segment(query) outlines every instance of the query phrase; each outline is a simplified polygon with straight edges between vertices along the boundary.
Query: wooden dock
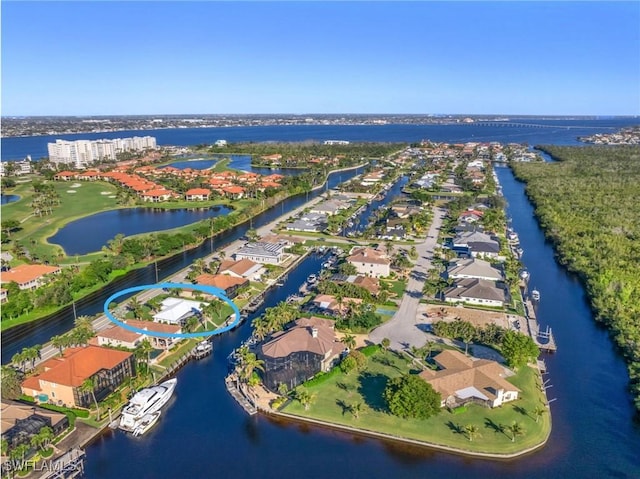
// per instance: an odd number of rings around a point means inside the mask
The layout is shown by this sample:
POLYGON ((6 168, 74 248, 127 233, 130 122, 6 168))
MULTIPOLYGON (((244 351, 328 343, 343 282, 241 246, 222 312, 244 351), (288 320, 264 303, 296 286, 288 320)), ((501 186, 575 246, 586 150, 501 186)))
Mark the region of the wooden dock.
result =
POLYGON ((227 390, 240 406, 250 415, 254 415, 257 413, 257 409, 237 387, 235 381, 229 375, 225 379, 225 383, 227 390))
POLYGON ((530 336, 536 343, 536 344, 542 351, 553 352, 557 351, 557 347, 551 328, 548 327, 544 332, 540 332, 534 308, 532 302, 527 298, 524 302, 527 325, 527 330, 530 336))

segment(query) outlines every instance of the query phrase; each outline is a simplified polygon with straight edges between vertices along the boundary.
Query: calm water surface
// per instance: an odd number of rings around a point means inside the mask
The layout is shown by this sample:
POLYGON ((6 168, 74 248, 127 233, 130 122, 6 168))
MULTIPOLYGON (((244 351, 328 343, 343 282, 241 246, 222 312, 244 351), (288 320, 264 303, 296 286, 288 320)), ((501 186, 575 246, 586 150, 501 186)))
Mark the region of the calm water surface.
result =
POLYGON ((67 224, 54 235, 47 239, 49 243, 61 245, 67 255, 80 255, 98 251, 111 239, 117 234, 121 233, 127 236, 155 231, 160 231, 179 227, 209 218, 228 214, 230 209, 223 206, 216 206, 211 208, 191 209, 176 209, 130 208, 107 211, 79 219, 67 224))
POLYGON ((17 201, 21 198, 17 195, 7 194, 1 194, 0 197, 0 204, 4 205, 7 204, 17 201))
MULTIPOLYGON (((248 321, 236 331, 215 340, 214 354, 204 361, 187 365, 178 375, 179 382, 174 401, 166 410, 157 426, 147 435, 136 440, 118 432, 108 433, 87 449, 87 477, 106 478, 134 477, 143 478, 185 477, 262 478, 302 477, 309 478, 341 477, 404 478, 449 477, 482 478, 640 478, 640 431, 633 421, 633 410, 627 390, 627 373, 623 362, 614 349, 606 331, 595 324, 580 283, 556 264, 552 247, 546 241, 536 222, 522 185, 514 179, 508 168, 497 169, 508 205, 508 210, 525 252, 523 260, 531 274, 531 284, 541 291, 539 317, 542 327, 552 326, 559 348, 557 354, 545 356, 552 388, 548 389, 553 417, 553 431, 549 442, 543 450, 518 460, 499 462, 472 459, 364 438, 303 425, 273 421, 261 416, 250 418, 235 404, 224 388, 223 379, 227 371, 226 355, 251 333, 248 321)), ((306 128, 280 127, 271 138, 263 138, 253 127, 237 134, 253 141, 279 140, 294 141, 304 134, 308 138, 319 138, 320 131, 331 132, 330 138, 372 140, 376 130, 380 141, 413 141, 424 138, 440 141, 463 141, 482 138, 499 141, 526 141, 532 144, 576 144, 575 136, 593 133, 594 129, 567 129, 565 124, 553 124, 554 128, 534 128, 496 127, 423 127, 413 126, 306 128)), ((268 306, 286 298, 310 273, 319 270, 322 258, 310 257, 288 280, 285 286, 269 294, 268 306)), ((28 344, 42 334, 48 326, 40 326, 7 343, 9 358, 12 349, 28 344)), ((589 124, 604 131, 617 125, 603 121, 589 124)), ((137 284, 148 282, 152 273, 150 268, 142 272, 137 284)), ((174 259, 170 270, 192 259, 174 259)), ((217 137, 235 141, 228 129, 217 137)), ((186 144, 200 143, 194 136, 186 144)), ((5 362, 5 339, 3 334, 3 358, 5 362)), ((72 318, 62 322, 70 327, 72 318)), ((199 254, 207 253, 205 244, 199 254)), ((230 235, 243 234, 238 229, 230 235)))

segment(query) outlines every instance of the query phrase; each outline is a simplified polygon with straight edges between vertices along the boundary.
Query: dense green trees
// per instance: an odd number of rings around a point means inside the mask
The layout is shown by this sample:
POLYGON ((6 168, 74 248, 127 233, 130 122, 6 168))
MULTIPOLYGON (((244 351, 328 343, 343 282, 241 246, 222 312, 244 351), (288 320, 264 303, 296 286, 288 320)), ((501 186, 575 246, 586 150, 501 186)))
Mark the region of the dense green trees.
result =
POLYGON ((536 215, 546 235, 554 244, 559 262, 580 276, 586 287, 596 319, 607 325, 615 341, 627 360, 636 407, 640 411, 640 303, 637 299, 640 293, 640 278, 638 274, 640 227, 640 146, 594 146, 582 147, 542 146, 541 149, 559 161, 554 163, 513 164, 515 176, 527 183, 526 193, 536 207, 536 215))
POLYGON ((385 400, 389 409, 392 414, 404 418, 410 418, 425 419, 440 412, 441 398, 440 394, 435 391, 432 386, 418 376, 408 374, 403 376, 397 377, 389 380, 383 394, 385 400))

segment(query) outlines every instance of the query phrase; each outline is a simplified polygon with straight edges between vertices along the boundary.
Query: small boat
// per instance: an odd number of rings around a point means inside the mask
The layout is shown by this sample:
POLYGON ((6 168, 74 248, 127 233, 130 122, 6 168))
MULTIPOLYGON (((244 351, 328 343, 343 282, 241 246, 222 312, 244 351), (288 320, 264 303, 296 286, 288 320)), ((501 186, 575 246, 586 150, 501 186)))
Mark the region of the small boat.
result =
POLYGON ((527 270, 523 270, 522 272, 521 270, 520 277, 521 279, 526 280, 528 279, 530 275, 528 271, 527 270))
POLYGON ((531 292, 531 298, 535 301, 537 302, 540 301, 540 297, 541 297, 540 293, 537 289, 533 289, 531 292))
POLYGON ((308 275, 307 282, 311 284, 316 282, 317 280, 317 276, 314 274, 308 275))
POLYGON ((197 344, 195 349, 194 354, 197 359, 203 358, 206 356, 210 355, 213 349, 213 343, 209 340, 204 340, 197 344))
POLYGON ((132 432, 133 436, 139 436, 143 435, 155 425, 161 414, 161 410, 151 414, 147 414, 140 419, 137 423, 135 427, 132 432))

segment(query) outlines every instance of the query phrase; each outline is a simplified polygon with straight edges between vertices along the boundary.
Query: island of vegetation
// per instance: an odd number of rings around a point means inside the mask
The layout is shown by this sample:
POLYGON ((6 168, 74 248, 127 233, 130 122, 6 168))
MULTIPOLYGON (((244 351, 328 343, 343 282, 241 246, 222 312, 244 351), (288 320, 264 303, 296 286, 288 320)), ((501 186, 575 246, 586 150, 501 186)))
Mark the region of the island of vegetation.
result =
POLYGON ((559 161, 542 164, 513 164, 516 177, 527 183, 526 192, 536 209, 536 214, 547 237, 554 244, 559 262, 578 275, 585 285, 596 319, 606 325, 627 362, 630 378, 630 386, 637 410, 640 411, 640 304, 637 299, 640 292, 640 278, 637 274, 640 231, 640 202, 640 146, 595 146, 581 147, 541 146, 539 148, 559 161))

